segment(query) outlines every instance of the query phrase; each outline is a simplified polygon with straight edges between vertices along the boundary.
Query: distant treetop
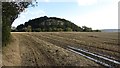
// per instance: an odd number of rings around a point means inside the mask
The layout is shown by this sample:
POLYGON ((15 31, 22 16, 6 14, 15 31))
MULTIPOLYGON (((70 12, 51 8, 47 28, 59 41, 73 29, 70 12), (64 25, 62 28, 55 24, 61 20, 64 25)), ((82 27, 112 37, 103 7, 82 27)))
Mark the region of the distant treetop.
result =
POLYGON ((89 27, 83 26, 82 28, 78 26, 72 22, 68 20, 55 17, 51 17, 43 16, 45 17, 40 17, 35 19, 29 20, 30 21, 23 23, 25 24, 21 24, 17 26, 16 31, 23 32, 27 32, 25 31, 29 32, 27 31, 30 30, 30 31, 35 32, 57 32, 62 31, 66 32, 67 31, 82 32, 82 31, 87 32, 92 32, 93 31, 92 28, 87 28, 89 27), (29 29, 28 29, 28 25, 29 27, 29 29))

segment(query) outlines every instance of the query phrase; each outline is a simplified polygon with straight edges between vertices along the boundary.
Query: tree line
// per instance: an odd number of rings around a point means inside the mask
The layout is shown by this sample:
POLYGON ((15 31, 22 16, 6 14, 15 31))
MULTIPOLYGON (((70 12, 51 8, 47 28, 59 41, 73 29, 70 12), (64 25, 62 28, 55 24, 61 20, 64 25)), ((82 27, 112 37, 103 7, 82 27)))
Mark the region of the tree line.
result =
POLYGON ((12 32, 59 32, 63 31, 64 32, 69 32, 67 31, 71 32, 73 31, 74 32, 100 32, 100 30, 91 30, 93 29, 85 26, 80 27, 70 21, 68 21, 68 20, 55 17, 49 17, 45 16, 43 17, 38 18, 31 20, 30 20, 27 22, 26 22, 23 24, 18 25, 16 28, 12 29, 12 32))

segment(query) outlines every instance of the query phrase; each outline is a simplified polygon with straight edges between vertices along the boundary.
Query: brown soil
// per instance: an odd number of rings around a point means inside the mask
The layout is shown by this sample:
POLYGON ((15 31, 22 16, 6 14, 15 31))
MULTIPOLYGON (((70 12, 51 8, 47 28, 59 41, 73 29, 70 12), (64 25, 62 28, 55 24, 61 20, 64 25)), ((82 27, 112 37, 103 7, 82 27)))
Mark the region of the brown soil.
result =
MULTIPOLYGON (((64 43, 60 42, 56 44, 53 43, 48 41, 49 40, 46 40, 47 37, 50 37, 50 36, 45 35, 50 33, 23 33, 15 32, 17 33, 11 33, 12 35, 13 40, 12 41, 10 44, 3 48, 3 66, 101 66, 96 63, 79 55, 74 53, 70 51, 65 48, 65 44, 64 43), (46 36, 45 40, 42 36, 46 36)), ((51 37, 51 38, 55 39, 52 36, 51 37)), ((52 34, 57 34, 55 33, 51 33, 52 34)), ((55 38, 57 39, 59 40, 59 38, 55 38)), ((63 33, 59 34, 62 35, 62 34, 63 33)), ((61 42, 61 38, 60 40, 61 42)), ((52 39, 51 41, 53 41, 52 39)), ((63 41, 65 41, 64 39, 63 41)), ((54 42, 56 42, 55 40, 54 42)))

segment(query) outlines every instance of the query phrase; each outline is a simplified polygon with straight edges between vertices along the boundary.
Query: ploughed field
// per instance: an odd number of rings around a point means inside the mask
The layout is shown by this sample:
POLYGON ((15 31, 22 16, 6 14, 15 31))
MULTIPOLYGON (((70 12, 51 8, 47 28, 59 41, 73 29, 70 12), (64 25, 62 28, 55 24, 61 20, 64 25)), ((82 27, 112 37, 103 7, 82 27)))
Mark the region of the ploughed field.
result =
MULTIPOLYGON (((114 60, 120 62, 120 46, 118 42, 118 33, 112 33, 94 32, 15 32, 10 34, 12 34, 12 39, 11 43, 7 46, 3 48, 3 65, 6 66, 105 66, 101 64, 89 59, 82 55, 78 54, 73 51, 70 50, 70 47, 75 47, 73 48, 81 49, 88 52, 83 53, 87 55, 85 56, 92 56, 88 54, 85 53, 89 52, 94 54, 114 60)), ((91 57, 95 58, 94 56, 91 57)), ((100 60, 102 60, 101 58, 100 60)))

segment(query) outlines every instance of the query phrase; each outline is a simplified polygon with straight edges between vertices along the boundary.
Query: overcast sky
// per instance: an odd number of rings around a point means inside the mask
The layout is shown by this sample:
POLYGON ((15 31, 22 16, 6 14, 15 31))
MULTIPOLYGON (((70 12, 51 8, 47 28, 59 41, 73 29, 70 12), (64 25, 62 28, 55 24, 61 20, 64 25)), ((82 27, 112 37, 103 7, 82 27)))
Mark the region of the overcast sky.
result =
POLYGON ((120 1, 120 0, 37 0, 38 2, 38 6, 34 7, 30 7, 28 8, 23 12, 19 15, 19 16, 14 22, 12 26, 17 26, 17 25, 25 23, 25 22, 30 20, 31 19, 37 18, 42 16, 55 17, 63 18, 73 22, 74 23, 79 26, 84 26, 84 25, 88 27, 90 27, 94 29, 117 29, 118 27, 118 1, 120 1))

